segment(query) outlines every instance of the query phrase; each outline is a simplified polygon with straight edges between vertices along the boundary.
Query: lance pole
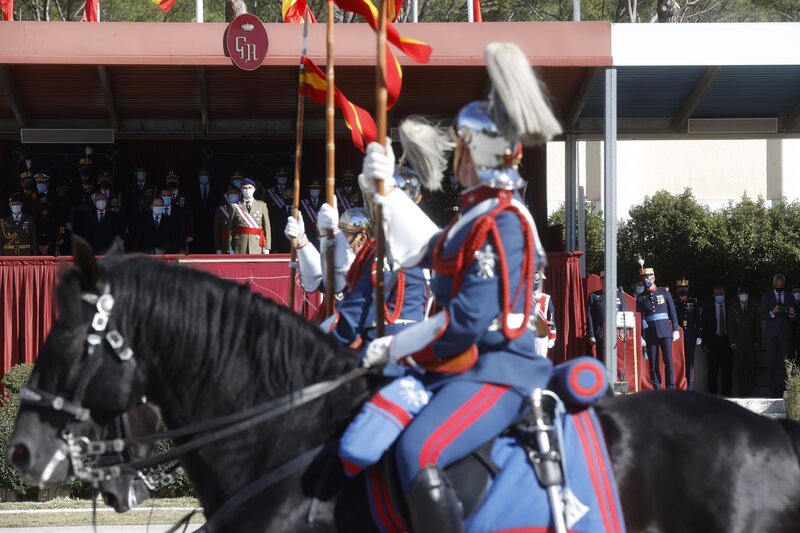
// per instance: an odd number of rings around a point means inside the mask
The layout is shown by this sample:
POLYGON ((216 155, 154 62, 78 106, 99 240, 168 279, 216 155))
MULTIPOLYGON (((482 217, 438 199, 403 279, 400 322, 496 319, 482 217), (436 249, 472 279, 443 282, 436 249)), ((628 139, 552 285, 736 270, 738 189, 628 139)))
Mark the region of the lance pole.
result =
MULTIPOLYGON (((326 75, 327 79, 326 122, 326 178, 325 183, 326 201, 331 207, 336 208, 334 195, 335 175, 334 101, 335 80, 334 75, 334 4, 333 0, 328 0, 326 40, 327 50, 326 75)), ((326 316, 332 315, 334 311, 334 251, 333 230, 329 230, 327 234, 328 242, 328 247, 326 251, 326 316)))
MULTIPOLYGON (((387 0, 380 0, 377 39, 376 84, 376 114, 378 135, 377 142, 384 147, 387 134, 387 90, 385 81, 386 77, 386 35, 387 13, 387 0)), ((386 245, 383 223, 382 204, 375 202, 376 250, 375 302, 376 316, 376 337, 385 335, 384 264, 386 245)), ((377 180, 376 185, 376 191, 379 197, 385 195, 384 184, 382 180, 377 180)))

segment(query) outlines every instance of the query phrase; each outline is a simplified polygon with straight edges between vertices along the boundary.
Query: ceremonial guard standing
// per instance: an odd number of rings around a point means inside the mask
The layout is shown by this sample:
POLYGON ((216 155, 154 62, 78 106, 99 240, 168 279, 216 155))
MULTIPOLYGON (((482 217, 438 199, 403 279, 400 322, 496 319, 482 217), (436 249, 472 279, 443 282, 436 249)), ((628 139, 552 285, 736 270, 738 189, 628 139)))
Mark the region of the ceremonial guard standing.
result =
POLYGON ((223 203, 216 209, 214 216, 213 237, 214 248, 216 254, 222 254, 224 250, 228 250, 228 222, 233 210, 233 205, 239 201, 239 190, 231 185, 226 189, 223 203))
POLYGON ((643 330, 642 345, 646 352, 650 367, 650 376, 655 389, 661 388, 661 376, 659 366, 659 347, 664 358, 665 368, 665 385, 667 389, 675 389, 675 378, 672 351, 672 343, 680 339, 679 324, 673 299, 668 290, 656 286, 653 268, 642 268, 641 273, 644 277, 645 290, 637 298, 637 310, 642 316, 642 326, 643 330))
POLYGON ((337 204, 340 214, 351 208, 364 206, 364 199, 360 187, 357 187, 355 177, 351 171, 345 171, 340 178, 340 185, 336 186, 335 193, 337 200, 337 204))
POLYGON ((676 303, 676 307, 678 322, 683 332, 683 336, 685 363, 685 374, 687 381, 688 390, 694 390, 694 368, 695 352, 696 348, 702 344, 702 336, 700 307, 696 298, 689 298, 689 281, 684 277, 680 280, 676 280, 676 289, 678 300, 676 303))
POLYGON ((415 533, 463 531, 463 510, 443 469, 504 432, 525 410, 534 389, 545 387, 551 376, 551 362, 532 353, 536 335, 531 327, 533 274, 544 265, 545 257, 531 216, 517 192, 522 183, 518 170, 523 144, 541 144, 561 130, 541 95, 539 85, 521 49, 508 43, 492 43, 487 47, 486 60, 493 86, 490 100, 473 102, 460 109, 453 128, 455 141, 454 170, 462 187, 463 208, 455 222, 442 231, 403 193, 393 188, 394 161, 388 138, 386 147, 373 143, 368 146, 363 175, 370 181, 383 180, 387 194, 381 198, 387 226, 387 241, 392 258, 404 267, 432 266, 431 288, 442 311, 423 323, 412 325, 395 335, 376 339, 366 350, 365 365, 397 363, 426 368, 424 380, 434 396, 398 438, 395 449, 401 489, 405 492, 411 528, 415 533))
MULTIPOLYGON (((597 359, 607 363, 604 351, 604 326, 606 318, 605 313, 605 293, 604 288, 590 293, 588 300, 587 323, 587 335, 589 344, 595 347, 595 353, 597 359)), ((625 311, 624 298, 624 293, 618 289, 616 299, 616 311, 621 312, 625 311)), ((604 272, 600 272, 600 277, 602 281, 604 278, 604 272)), ((616 321, 616 317, 612 317, 612 320, 616 321)))
POLYGON ((534 275, 534 284, 533 303, 535 311, 539 319, 546 325, 547 335, 536 338, 536 354, 543 357, 547 357, 549 349, 554 347, 557 335, 555 316, 555 309, 550 295, 542 291, 543 280, 547 278, 544 273, 537 270, 534 275))
POLYGON ((319 248, 319 235, 317 229, 317 215, 322 203, 321 196, 321 183, 317 180, 313 180, 308 187, 308 196, 300 200, 300 211, 306 222, 306 230, 305 234, 311 243, 315 248, 319 248))
MULTIPOLYGON (((275 184, 266 189, 265 199, 269 212, 270 227, 280 228, 284 224, 286 217, 292 215, 293 197, 293 192, 291 188, 287 187, 288 177, 287 170, 279 169, 275 176, 275 184)), ((280 253, 287 253, 290 249, 290 243, 282 233, 276 233, 272 239, 272 251, 280 253)))
POLYGON ((39 255, 36 225, 32 215, 23 212, 24 196, 20 193, 11 194, 9 203, 12 214, 0 220, 0 236, 2 255, 9 256, 30 256, 39 255))
POLYGON ((254 198, 255 182, 249 178, 245 178, 241 190, 242 199, 237 203, 232 205, 231 217, 228 222, 228 254, 266 254, 270 253, 272 235, 267 204, 254 198))

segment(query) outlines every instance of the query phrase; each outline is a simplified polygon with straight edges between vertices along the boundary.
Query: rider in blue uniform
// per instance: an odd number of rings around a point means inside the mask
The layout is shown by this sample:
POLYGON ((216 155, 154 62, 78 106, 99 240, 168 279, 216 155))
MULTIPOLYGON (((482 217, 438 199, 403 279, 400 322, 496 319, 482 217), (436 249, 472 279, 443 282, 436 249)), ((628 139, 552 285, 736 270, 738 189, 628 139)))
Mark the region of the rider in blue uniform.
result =
POLYGON ((646 351, 649 362, 651 379, 656 389, 660 389, 661 379, 659 364, 659 346, 664 357, 665 367, 665 381, 667 389, 675 389, 673 357, 672 352, 672 343, 679 339, 679 324, 673 299, 668 290, 656 286, 653 268, 644 268, 641 273, 644 277, 645 290, 637 296, 637 311, 641 313, 643 333, 642 344, 646 351))
MULTIPOLYGON (((551 362, 535 354, 532 300, 534 271, 543 266, 545 258, 533 220, 516 192, 522 184, 518 169, 523 138, 530 143, 545 141, 561 130, 546 105, 535 106, 542 115, 529 130, 505 115, 512 106, 493 91, 493 100, 472 102, 461 109, 455 120, 453 131, 456 144, 454 171, 464 189, 461 195, 463 210, 442 232, 402 192, 393 189, 393 158, 390 150, 374 143, 368 147, 363 176, 371 180, 383 180, 387 194, 383 198, 389 248, 395 260, 404 266, 432 266, 431 288, 441 311, 425 322, 408 327, 397 335, 378 338, 366 349, 366 366, 395 363, 425 368, 425 385, 434 392, 431 401, 412 421, 397 441, 396 456, 401 485, 406 497, 413 532, 419 533, 463 530, 462 508, 442 469, 498 436, 524 413, 533 390, 545 387, 551 374, 551 362)), ((494 44, 487 51, 487 62, 496 66, 496 53, 513 54, 532 93, 512 94, 516 110, 539 87, 522 53, 514 45, 494 44)))

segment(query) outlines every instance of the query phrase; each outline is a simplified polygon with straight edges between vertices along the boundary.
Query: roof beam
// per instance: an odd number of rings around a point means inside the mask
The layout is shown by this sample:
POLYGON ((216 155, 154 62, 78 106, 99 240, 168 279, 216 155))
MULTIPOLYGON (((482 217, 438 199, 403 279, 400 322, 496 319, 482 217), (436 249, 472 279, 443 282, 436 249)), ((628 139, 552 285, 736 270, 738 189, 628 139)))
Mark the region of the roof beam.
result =
POLYGON ((201 117, 202 129, 204 133, 208 133, 208 104, 207 89, 205 75, 205 66, 197 66, 197 78, 199 89, 201 112, 201 117))
POLYGON ((676 130, 683 130, 687 128, 688 120, 692 115, 697 107, 703 99, 705 95, 722 69, 720 66, 712 66, 706 68, 698 82, 684 102, 682 106, 673 121, 672 127, 676 130))
POLYGON ((104 65, 98 65, 97 68, 106 101, 110 123, 115 132, 119 132, 119 122, 116 110, 114 96, 107 67, 104 65))
POLYGON ((578 92, 567 117, 566 130, 570 131, 576 126, 587 101, 592 84, 598 70, 598 67, 592 67, 587 70, 579 88, 578 92))
POLYGON ((12 79, 10 71, 7 65, 0 65, 0 84, 2 87, 11 106, 17 122, 20 128, 25 128, 28 122, 26 113, 22 106, 20 98, 12 79))
POLYGON ((791 115, 787 118, 787 122, 786 122, 788 130, 793 130, 800 129, 800 103, 795 108, 791 115))

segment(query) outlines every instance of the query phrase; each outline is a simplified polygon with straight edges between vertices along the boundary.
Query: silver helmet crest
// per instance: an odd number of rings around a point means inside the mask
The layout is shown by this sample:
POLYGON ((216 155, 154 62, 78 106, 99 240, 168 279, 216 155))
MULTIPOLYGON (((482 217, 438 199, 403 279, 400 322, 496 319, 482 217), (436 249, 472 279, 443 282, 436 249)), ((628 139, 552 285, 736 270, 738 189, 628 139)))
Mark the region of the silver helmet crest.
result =
POLYGON ((355 207, 346 210, 340 217, 338 226, 340 230, 352 233, 359 233, 364 232, 368 234, 371 234, 372 223, 367 210, 361 207, 355 207))

